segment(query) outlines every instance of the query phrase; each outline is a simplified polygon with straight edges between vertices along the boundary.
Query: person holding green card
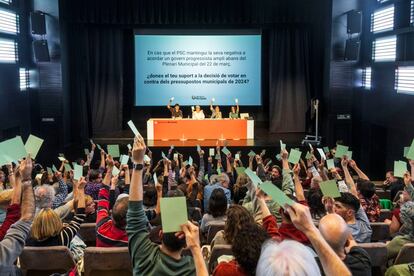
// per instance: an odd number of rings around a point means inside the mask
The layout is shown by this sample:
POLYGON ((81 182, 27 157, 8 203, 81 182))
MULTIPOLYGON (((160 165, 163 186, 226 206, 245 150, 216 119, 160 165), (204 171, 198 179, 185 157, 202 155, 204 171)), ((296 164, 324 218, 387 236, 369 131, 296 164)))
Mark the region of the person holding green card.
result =
MULTIPOLYGON (((181 225, 182 232, 161 233, 161 246, 151 242, 148 236, 147 221, 143 207, 143 185, 142 181, 143 165, 143 159, 145 154, 146 146, 142 137, 136 137, 134 143, 132 153, 132 160, 134 164, 130 188, 129 205, 127 215, 127 231, 129 243, 129 249, 134 275, 196 275, 209 276, 201 251, 198 227, 193 224, 189 221, 181 225), (180 255, 186 245, 190 250, 193 257, 180 255)), ((188 210, 182 210, 184 213, 188 210)))

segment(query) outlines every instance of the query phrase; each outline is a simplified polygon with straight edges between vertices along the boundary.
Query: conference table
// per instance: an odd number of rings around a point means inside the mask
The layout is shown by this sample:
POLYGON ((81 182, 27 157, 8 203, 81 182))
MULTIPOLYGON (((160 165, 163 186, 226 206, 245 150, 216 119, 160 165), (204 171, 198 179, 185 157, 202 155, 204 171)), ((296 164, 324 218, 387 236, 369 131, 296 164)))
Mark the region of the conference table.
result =
POLYGON ((163 141, 176 140, 186 141, 187 140, 196 140, 200 141, 207 140, 243 140, 254 139, 254 120, 242 119, 205 119, 201 120, 193 119, 160 119, 152 118, 147 121, 147 140, 159 140, 163 141))

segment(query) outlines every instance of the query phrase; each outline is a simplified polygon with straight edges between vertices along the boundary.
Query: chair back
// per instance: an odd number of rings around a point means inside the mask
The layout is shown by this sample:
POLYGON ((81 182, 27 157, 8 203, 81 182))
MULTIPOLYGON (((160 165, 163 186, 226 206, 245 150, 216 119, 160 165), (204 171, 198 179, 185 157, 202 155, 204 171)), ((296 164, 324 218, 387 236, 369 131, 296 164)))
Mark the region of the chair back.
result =
POLYGON ((110 247, 106 248, 100 247, 89 247, 85 249, 84 256, 84 276, 107 276, 111 275, 128 276, 132 275, 132 265, 130 257, 128 250, 128 247, 110 247))
POLYGON ((372 269, 372 275, 384 275, 385 269, 386 271, 387 257, 387 251, 386 244, 381 242, 376 242, 372 243, 363 243, 357 244, 366 251, 370 257, 371 261, 372 269))
POLYGON ((405 264, 414 262, 414 243, 406 243, 401 249, 399 253, 394 262, 394 265, 401 264, 405 264))
POLYGON ((390 239, 390 232, 389 225, 383 222, 372 222, 374 223, 370 223, 372 230, 371 242, 385 241, 390 239))
POLYGON ((96 246, 96 223, 85 223, 81 224, 78 234, 83 241, 84 241, 87 246, 96 246))
POLYGON ((211 242, 214 238, 218 231, 224 230, 224 222, 216 222, 209 224, 209 225, 207 233, 207 244, 211 244, 211 242))
POLYGON ((209 272, 211 275, 218 264, 218 258, 223 255, 233 255, 231 247, 231 245, 214 245, 213 249, 212 247, 211 255, 208 266, 209 270, 209 272))

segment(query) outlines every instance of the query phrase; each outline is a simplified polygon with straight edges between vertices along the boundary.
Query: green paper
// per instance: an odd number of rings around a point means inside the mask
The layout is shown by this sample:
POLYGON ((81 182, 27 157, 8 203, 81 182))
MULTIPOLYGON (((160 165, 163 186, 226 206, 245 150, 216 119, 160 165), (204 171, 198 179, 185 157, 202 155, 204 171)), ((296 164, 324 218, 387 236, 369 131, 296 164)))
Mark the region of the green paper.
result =
POLYGON ((238 175, 245 174, 245 172, 246 168, 244 167, 237 167, 235 168, 238 175))
POLYGON ((349 148, 348 146, 338 145, 337 145, 335 154, 335 158, 343 158, 347 153, 349 148))
POLYGON ((112 172, 112 176, 118 176, 120 172, 120 170, 115 166, 113 166, 112 172))
POLYGON ((89 153, 89 149, 85 148, 84 151, 85 154, 88 155, 89 155, 90 151, 89 153))
POLYGON ((78 164, 76 162, 72 162, 72 166, 74 167, 76 167, 74 166, 78 164))
POLYGON ((240 154, 235 154, 235 160, 240 160, 240 154))
POLYGON ((256 154, 255 152, 251 150, 248 154, 249 157, 253 157, 257 155, 256 154))
POLYGON ((320 188, 324 196, 327 196, 332 198, 336 198, 341 196, 338 187, 336 183, 336 180, 328 180, 330 181, 325 181, 320 183, 320 188))
POLYGON ((346 154, 348 160, 352 160, 353 152, 352 151, 348 151, 346 154))
POLYGON ((291 199, 281 190, 275 185, 269 181, 265 181, 267 182, 264 182, 259 186, 261 190, 271 197, 274 201, 284 208, 285 204, 290 206, 294 204, 294 201, 291 199))
POLYGON ((129 162, 129 156, 127 155, 121 155, 120 159, 121 165, 125 165, 126 164, 129 162))
POLYGON ((215 149, 213 148, 209 148, 209 156, 215 156, 215 149))
POLYGON ((148 163, 152 160, 151 159, 148 155, 144 155, 143 161, 146 163, 148 163))
POLYGON ((132 148, 132 147, 129 143, 127 146, 128 150, 131 150, 132 148))
POLYGON ((403 178, 405 173, 407 172, 407 162, 403 161, 394 161, 394 175, 395 177, 399 177, 403 178))
POLYGON ((26 157, 27 157, 27 153, 21 137, 20 136, 16 136, 16 137, 5 141, 1 143, 0 144, 0 155, 4 156, 2 161, 7 161, 6 164, 20 160, 26 157))
POLYGON ((69 172, 70 171, 73 169, 71 168, 70 164, 66 163, 67 164, 64 164, 65 171, 69 172))
POLYGON ((128 125, 131 129, 136 137, 142 137, 138 130, 132 121, 131 119, 130 121, 128 121, 127 125, 128 123, 128 125))
POLYGON ((215 157, 216 160, 220 160, 221 158, 219 154, 216 154, 215 157))
POLYGON ((173 160, 178 160, 179 156, 178 157, 178 153, 174 153, 173 156, 173 160))
POLYGON ((227 156, 231 153, 225 146, 224 149, 223 147, 221 151, 224 153, 222 154, 225 154, 227 156))
POLYGON ((161 198, 160 206, 161 208, 161 216, 163 234, 164 233, 178 232, 181 231, 181 225, 186 224, 188 220, 186 198, 184 197, 173 197, 169 198, 161 198))
POLYGON ((301 155, 302 154, 301 151, 295 149, 291 149, 289 155, 289 160, 288 158, 289 163, 296 164, 299 162, 301 155))
POLYGON ((281 159, 281 154, 277 154, 276 157, 277 160, 280 161, 281 161, 282 157, 281 159))
POLYGON ((59 157, 63 157, 64 159, 64 154, 63 153, 59 153, 58 155, 59 157))
POLYGON ((54 173, 58 172, 57 167, 56 169, 55 165, 52 165, 52 170, 54 173))
POLYGON ((191 156, 190 156, 188 160, 188 165, 192 166, 193 164, 193 160, 191 156))
POLYGON ((323 147, 323 149, 325 153, 329 153, 330 151, 329 147, 323 147))
POLYGON ((414 160, 414 138, 409 149, 406 156, 407 159, 414 160))
POLYGON ((327 160, 326 161, 328 170, 329 169, 334 169, 335 168, 334 161, 333 159, 329 159, 327 160))
POLYGON ((252 182, 256 187, 262 183, 262 181, 250 168, 246 168, 248 169, 245 169, 244 173, 250 178, 252 182))
POLYGON ((305 158, 307 159, 307 160, 312 158, 312 154, 308 151, 306 154, 305 158))
POLYGON ((67 160, 63 157, 59 156, 58 158, 61 162, 65 162, 63 161, 67 160))
POLYGON ((74 165, 74 178, 75 180, 79 180, 82 177, 83 173, 83 167, 81 165, 75 164, 74 165))
POLYGON ((168 159, 164 152, 161 152, 161 155, 163 159, 167 159, 168 161, 168 159))
POLYGON ((317 149, 317 150, 321 157, 321 159, 326 160, 326 156, 324 151, 322 150, 324 149, 318 148, 317 149))
POLYGON ((107 145, 108 154, 112 156, 110 157, 116 158, 120 157, 120 154, 119 145, 107 145))
POLYGON ((154 184, 158 184, 158 179, 156 173, 154 173, 153 176, 154 184))
POLYGON ((97 147, 101 152, 102 148, 99 144, 96 144, 97 147))
POLYGON ((183 161, 182 165, 185 167, 188 165, 188 161, 183 161))
POLYGON ((407 157, 407 155, 409 151, 410 147, 404 147, 404 152, 403 157, 407 157))
POLYGON ((49 167, 47 167, 47 171, 49 175, 53 175, 53 172, 51 168, 49 167))
POLYGON ((283 143, 281 139, 280 141, 280 145, 281 151, 286 150, 286 144, 283 143))
POLYGON ((197 145, 197 152, 200 152, 201 150, 201 149, 200 145, 197 145))
POLYGON ((267 164, 266 163, 266 167, 268 167, 272 164, 272 160, 269 160, 267 164))
POLYGON ((31 158, 35 159, 44 141, 44 140, 31 134, 30 134, 26 142, 25 147, 26 151, 30 154, 31 158))

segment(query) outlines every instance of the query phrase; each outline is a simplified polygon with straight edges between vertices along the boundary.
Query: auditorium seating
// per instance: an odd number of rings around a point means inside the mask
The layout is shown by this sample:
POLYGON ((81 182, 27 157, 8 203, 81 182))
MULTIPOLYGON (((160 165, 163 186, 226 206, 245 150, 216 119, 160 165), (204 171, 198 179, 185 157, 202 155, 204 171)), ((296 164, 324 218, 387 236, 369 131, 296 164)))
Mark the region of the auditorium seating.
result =
POLYGON ((357 245, 361 247, 369 254, 371 260, 372 268, 372 275, 374 276, 380 275, 384 275, 385 269, 386 269, 387 257, 387 253, 386 244, 381 242, 376 242, 372 243, 362 243, 357 245))
POLYGON ((392 219, 392 211, 388 209, 381 209, 380 216, 379 215, 379 220, 380 222, 384 222, 387 219, 392 219))
POLYGON ((23 271, 23 275, 32 276, 48 276, 54 273, 65 273, 71 269, 75 266, 75 262, 72 257, 72 255, 68 247, 64 246, 36 247, 30 247, 26 246, 23 251, 19 258, 22 271, 23 271))
POLYGON ((385 191, 381 189, 382 190, 378 189, 377 188, 376 192, 375 192, 380 199, 387 199, 392 200, 391 197, 391 195, 389 191, 385 191))
POLYGON ((208 244, 212 243, 211 242, 214 238, 217 232, 218 232, 224 229, 224 223, 211 223, 209 226, 207 234, 207 239, 206 243, 208 244))
POLYGON ((374 222, 370 224, 372 229, 372 233, 371 240, 372 242, 385 241, 390 239, 391 238, 390 235, 389 225, 383 222, 374 222))
POLYGON ((84 266, 85 276, 108 276, 112 275, 127 276, 132 275, 132 266, 129 254, 127 247, 115 247, 109 248, 89 247, 85 249, 84 262, 84 266))
POLYGON ((83 223, 80 228, 78 234, 83 241, 84 241, 87 246, 95 246, 96 244, 96 223, 83 223))
POLYGON ((394 264, 404 264, 414 262, 414 243, 408 243, 403 246, 395 260, 394 264))
POLYGON ((231 245, 214 245, 214 247, 212 248, 210 260, 208 266, 209 272, 212 273, 217 265, 218 263, 218 258, 223 255, 233 255, 231 247, 231 245))

